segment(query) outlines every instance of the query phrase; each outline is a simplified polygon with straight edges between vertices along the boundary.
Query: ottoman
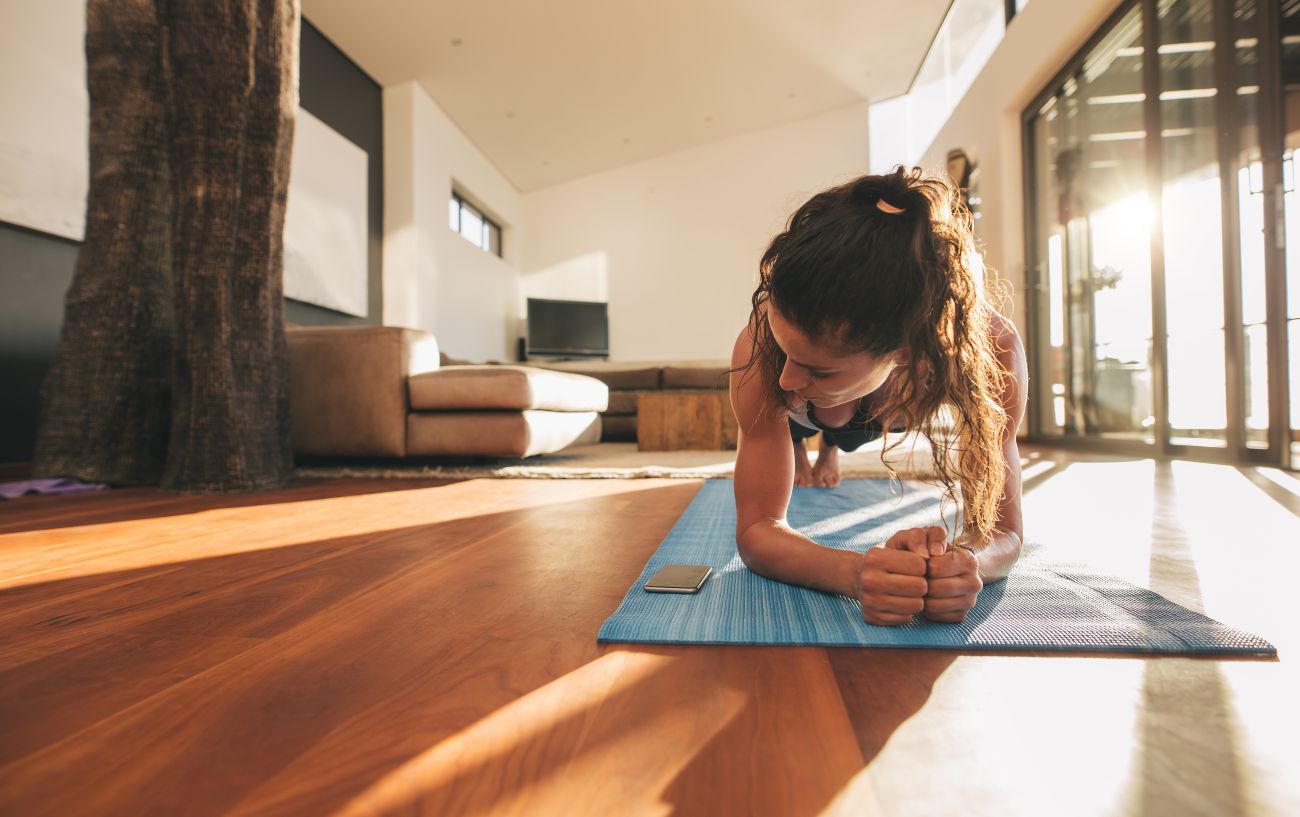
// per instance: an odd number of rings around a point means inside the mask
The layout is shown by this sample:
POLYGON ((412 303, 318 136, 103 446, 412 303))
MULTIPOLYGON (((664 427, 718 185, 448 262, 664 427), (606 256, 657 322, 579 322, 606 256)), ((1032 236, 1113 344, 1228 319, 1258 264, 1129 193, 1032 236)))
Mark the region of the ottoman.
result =
POLYGON ((407 456, 478 456, 523 457, 555 451, 571 445, 599 442, 601 434, 600 413, 608 407, 609 388, 596 378, 523 366, 493 365, 455 365, 408 377, 407 456))

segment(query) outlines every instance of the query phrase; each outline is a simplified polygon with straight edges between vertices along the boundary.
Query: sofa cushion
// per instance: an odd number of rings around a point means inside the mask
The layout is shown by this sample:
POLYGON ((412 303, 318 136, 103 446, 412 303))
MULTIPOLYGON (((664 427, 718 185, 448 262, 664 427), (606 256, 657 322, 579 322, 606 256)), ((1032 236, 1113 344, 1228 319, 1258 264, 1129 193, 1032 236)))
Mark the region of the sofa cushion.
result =
POLYGON ((615 415, 635 415, 637 410, 637 391, 618 391, 610 390, 608 406, 605 412, 606 416, 615 415))
POLYGON ((582 412, 529 410, 525 411, 451 411, 411 412, 407 418, 407 456, 473 456, 524 457, 557 451, 571 445, 598 442, 601 435, 601 417, 596 411, 582 412))
POLYGON ((712 364, 687 365, 679 366, 665 366, 662 371, 662 388, 666 390, 671 389, 724 389, 729 387, 728 371, 730 367, 724 363, 712 364))
POLYGON ((660 380, 661 366, 644 363, 612 363, 608 361, 564 361, 562 362, 540 362, 532 365, 550 370, 566 372, 597 378, 603 382, 612 390, 654 390, 660 388, 660 380))
POLYGON ((535 410, 580 412, 605 410, 608 402, 608 387, 595 378, 523 366, 497 365, 457 365, 414 376, 408 379, 409 402, 412 410, 535 410))

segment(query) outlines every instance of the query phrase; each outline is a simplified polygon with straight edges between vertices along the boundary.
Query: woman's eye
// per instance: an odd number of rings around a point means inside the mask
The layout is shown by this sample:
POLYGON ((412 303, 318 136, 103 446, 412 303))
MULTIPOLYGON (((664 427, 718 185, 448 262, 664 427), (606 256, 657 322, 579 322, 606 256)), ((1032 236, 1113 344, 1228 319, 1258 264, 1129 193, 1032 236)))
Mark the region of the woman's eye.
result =
POLYGON ((813 379, 818 380, 824 379, 829 376, 829 373, 813 371, 809 371, 809 374, 813 379))

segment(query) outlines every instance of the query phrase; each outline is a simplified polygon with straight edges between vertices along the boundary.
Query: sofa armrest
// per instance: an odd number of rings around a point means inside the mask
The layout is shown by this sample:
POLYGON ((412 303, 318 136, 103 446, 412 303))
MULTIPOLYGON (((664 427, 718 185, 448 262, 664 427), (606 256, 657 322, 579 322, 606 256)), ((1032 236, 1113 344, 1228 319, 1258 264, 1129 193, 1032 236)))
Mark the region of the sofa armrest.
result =
POLYGON ((435 336, 419 330, 378 326, 352 326, 348 327, 292 327, 286 331, 289 359, 291 421, 294 453, 299 455, 404 456, 406 452, 407 377, 439 368, 439 352, 435 336))

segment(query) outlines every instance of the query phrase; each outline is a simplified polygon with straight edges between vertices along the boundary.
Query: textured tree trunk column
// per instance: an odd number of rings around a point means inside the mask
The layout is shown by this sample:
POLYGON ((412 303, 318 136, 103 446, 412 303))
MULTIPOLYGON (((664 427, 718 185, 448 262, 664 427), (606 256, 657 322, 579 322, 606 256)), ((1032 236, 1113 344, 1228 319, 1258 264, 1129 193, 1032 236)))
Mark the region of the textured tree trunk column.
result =
POLYGON ((43 385, 43 405, 34 461, 36 473, 123 484, 157 483, 162 473, 168 432, 171 361, 170 197, 161 75, 161 31, 152 0, 88 0, 86 48, 89 101, 89 182, 85 234, 65 304, 65 318, 55 362, 43 385))
POLYGON ((163 486, 178 490, 250 490, 284 485, 292 478, 286 353, 283 329, 282 238, 297 94, 297 54, 300 12, 297 0, 170 0, 164 22, 169 32, 165 58, 173 202, 174 351, 171 424, 163 486))

